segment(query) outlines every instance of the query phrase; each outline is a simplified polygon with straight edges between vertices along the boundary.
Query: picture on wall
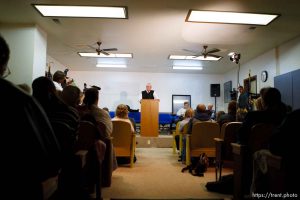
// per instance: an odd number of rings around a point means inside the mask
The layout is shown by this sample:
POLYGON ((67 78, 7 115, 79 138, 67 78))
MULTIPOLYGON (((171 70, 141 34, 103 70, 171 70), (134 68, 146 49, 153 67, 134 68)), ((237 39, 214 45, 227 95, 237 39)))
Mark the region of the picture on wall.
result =
POLYGON ((184 106, 184 102, 189 102, 190 106, 191 104, 191 95, 172 95, 172 114, 176 114, 178 110, 184 106))
POLYGON ((227 81, 229 82, 225 82, 224 85, 224 103, 229 103, 231 100, 232 82, 233 81, 227 81))

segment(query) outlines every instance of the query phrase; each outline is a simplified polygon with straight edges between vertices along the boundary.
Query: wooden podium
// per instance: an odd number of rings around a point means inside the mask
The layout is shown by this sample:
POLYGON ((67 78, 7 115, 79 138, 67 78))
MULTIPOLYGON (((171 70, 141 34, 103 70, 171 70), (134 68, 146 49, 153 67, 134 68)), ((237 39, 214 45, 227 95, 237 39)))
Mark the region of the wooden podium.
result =
POLYGON ((141 102, 141 136, 150 137, 156 137, 158 136, 159 126, 159 100, 149 99, 142 99, 141 102))

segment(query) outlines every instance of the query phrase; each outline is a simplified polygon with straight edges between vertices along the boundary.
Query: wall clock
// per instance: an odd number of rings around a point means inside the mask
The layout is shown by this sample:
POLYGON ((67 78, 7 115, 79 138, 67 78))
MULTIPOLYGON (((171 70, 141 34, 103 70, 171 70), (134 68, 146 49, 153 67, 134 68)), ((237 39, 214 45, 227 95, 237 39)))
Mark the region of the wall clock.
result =
POLYGON ((268 72, 265 70, 261 72, 261 78, 262 82, 266 82, 268 79, 268 72))

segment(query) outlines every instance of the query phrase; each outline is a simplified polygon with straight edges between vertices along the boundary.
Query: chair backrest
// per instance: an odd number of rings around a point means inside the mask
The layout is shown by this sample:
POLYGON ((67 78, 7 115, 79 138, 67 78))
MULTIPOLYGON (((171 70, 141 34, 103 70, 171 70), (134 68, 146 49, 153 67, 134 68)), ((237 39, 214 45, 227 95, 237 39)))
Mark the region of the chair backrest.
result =
POLYGON ((114 147, 116 155, 117 156, 130 156, 131 154, 131 147, 133 139, 133 134, 131 131, 131 127, 129 123, 128 122, 120 121, 112 121, 113 125, 113 129, 112 136, 113 140, 112 140, 114 147))
POLYGON ((260 123, 253 126, 252 126, 248 144, 251 155, 255 152, 261 149, 267 149, 273 129, 274 125, 266 123, 260 123))
POLYGON ((189 123, 185 124, 183 127, 182 134, 187 134, 188 132, 189 127, 189 123))
POLYGON ((51 125, 57 138, 62 150, 62 152, 64 155, 68 155, 72 154, 74 150, 74 146, 76 141, 76 130, 72 129, 67 123, 57 120, 51 120, 51 125))
POLYGON ((92 122, 86 121, 80 121, 79 129, 78 134, 77 149, 84 150, 88 150, 94 146, 95 142, 98 138, 99 133, 96 127, 92 122))
POLYGON ((220 131, 219 124, 215 122, 198 122, 193 124, 191 138, 191 142, 190 149, 205 148, 215 148, 215 145, 214 138, 216 138, 220 136, 220 131))
POLYGON ((175 135, 179 135, 180 133, 180 129, 179 131, 180 126, 180 122, 179 122, 176 124, 175 135))
POLYGON ((223 124, 221 130, 221 138, 223 138, 224 142, 224 147, 223 145, 224 151, 223 150, 224 154, 223 152, 224 159, 227 159, 232 160, 232 147, 231 143, 235 143, 236 141, 236 134, 240 127, 241 127, 242 123, 240 122, 230 122, 223 124))

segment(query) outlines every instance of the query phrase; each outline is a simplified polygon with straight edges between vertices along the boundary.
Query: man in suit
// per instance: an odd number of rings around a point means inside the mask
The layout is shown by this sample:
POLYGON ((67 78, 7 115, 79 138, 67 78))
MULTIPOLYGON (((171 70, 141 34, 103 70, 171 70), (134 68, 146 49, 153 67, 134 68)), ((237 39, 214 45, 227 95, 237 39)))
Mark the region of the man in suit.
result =
POLYGON ((143 99, 159 99, 158 96, 154 90, 152 90, 152 86, 151 83, 147 83, 146 88, 146 90, 142 91, 140 95, 139 96, 139 101, 141 101, 143 99))

